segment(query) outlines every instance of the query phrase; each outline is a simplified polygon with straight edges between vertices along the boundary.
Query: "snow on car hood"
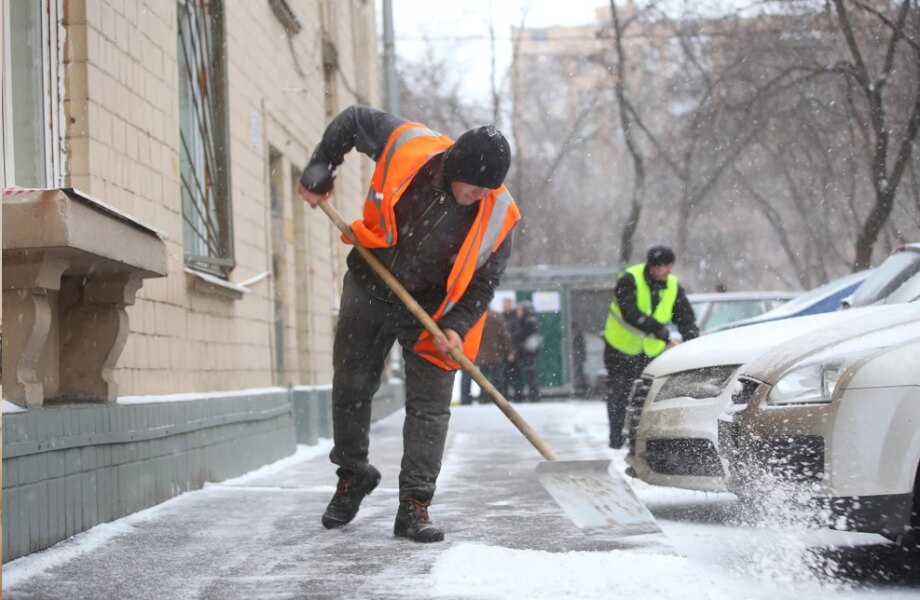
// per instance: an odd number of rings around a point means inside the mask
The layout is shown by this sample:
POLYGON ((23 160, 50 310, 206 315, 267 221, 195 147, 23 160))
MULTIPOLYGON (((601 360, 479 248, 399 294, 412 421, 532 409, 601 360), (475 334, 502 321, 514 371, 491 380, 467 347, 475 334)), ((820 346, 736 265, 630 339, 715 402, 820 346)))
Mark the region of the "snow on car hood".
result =
MULTIPOLYGON (((782 343, 760 354, 745 367, 743 374, 768 383, 773 383, 791 366, 805 359, 815 359, 862 349, 882 349, 911 342, 920 336, 920 303, 914 302, 907 304, 886 306, 887 310, 877 312, 870 318, 849 321, 829 330, 819 330, 797 336, 786 343, 782 343)), ((854 309, 850 312, 859 312, 862 316, 864 309, 854 309)))
POLYGON ((881 314, 898 322, 917 317, 920 313, 920 304, 914 303, 906 305, 873 306, 780 320, 751 325, 705 335, 668 350, 651 362, 643 373, 656 377, 687 370, 724 365, 744 365, 767 351, 778 346, 792 346, 789 342, 801 336, 808 340, 817 331, 823 334, 849 330, 853 327, 878 322, 881 314))

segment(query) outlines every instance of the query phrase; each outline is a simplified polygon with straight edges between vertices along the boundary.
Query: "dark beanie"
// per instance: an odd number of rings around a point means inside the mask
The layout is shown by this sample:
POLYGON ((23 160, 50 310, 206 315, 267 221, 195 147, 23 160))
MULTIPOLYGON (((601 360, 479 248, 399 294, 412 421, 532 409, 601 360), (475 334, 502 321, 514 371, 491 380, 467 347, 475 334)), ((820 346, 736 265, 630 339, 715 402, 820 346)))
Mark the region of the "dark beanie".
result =
POLYGON ((670 247, 662 245, 656 245, 651 247, 648 251, 646 264, 649 266, 654 266, 669 265, 675 263, 675 253, 670 247))
POLYGON ((496 189, 502 184, 510 167, 510 146, 500 131, 493 126, 489 125, 469 130, 460 135, 455 142, 447 151, 444 161, 444 171, 446 179, 450 182, 456 181, 490 189, 496 189))

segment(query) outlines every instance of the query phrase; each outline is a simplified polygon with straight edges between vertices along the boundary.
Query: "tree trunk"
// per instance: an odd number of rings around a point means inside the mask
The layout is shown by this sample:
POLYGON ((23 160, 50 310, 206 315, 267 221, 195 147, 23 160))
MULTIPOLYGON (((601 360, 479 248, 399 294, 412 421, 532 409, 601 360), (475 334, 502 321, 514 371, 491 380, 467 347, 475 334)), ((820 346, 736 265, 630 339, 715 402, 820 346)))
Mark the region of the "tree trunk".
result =
POLYGON ((634 247, 633 239, 640 220, 645 194, 645 173, 644 158, 640 150, 632 128, 631 108, 627 97, 625 67, 626 58, 623 43, 623 28, 619 19, 615 0, 610 0, 611 15, 614 27, 614 38, 617 60, 615 90, 621 126, 627 148, 632 159, 635 177, 629 215, 621 230, 620 261, 625 264, 631 260, 634 247))

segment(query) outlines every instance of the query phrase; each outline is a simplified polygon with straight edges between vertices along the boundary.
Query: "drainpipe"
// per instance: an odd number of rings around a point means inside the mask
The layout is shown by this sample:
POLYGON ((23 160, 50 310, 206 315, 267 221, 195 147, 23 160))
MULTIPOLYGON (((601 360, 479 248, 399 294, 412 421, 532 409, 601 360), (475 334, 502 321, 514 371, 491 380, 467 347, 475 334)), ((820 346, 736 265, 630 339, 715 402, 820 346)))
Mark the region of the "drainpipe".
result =
POLYGON ((383 36, 385 100, 387 112, 396 115, 400 113, 397 78, 395 63, 396 59, 395 52, 395 38, 393 22, 393 13, 392 0, 383 0, 383 36))

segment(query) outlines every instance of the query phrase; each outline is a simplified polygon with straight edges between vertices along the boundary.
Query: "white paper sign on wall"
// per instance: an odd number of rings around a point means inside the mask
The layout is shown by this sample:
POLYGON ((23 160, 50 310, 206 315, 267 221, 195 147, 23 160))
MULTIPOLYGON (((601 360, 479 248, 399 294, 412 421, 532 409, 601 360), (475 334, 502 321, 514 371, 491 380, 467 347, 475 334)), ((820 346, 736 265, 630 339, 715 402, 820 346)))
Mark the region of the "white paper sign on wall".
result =
POLYGON ((561 312, 561 293, 554 291, 543 291, 541 292, 534 292, 532 298, 533 305, 536 312, 561 312))
POLYGON ((490 304, 490 310, 497 312, 503 312, 504 299, 510 299, 513 307, 516 303, 516 292, 513 290, 496 290, 493 298, 490 304))

